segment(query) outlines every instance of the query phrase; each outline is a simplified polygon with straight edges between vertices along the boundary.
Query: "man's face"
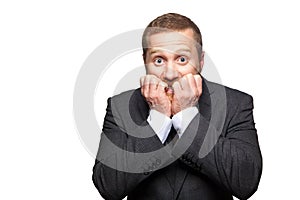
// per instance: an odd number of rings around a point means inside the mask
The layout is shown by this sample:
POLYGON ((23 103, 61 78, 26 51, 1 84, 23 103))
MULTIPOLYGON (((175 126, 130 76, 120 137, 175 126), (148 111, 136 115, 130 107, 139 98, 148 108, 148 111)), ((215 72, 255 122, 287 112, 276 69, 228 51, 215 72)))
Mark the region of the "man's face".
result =
POLYGON ((152 35, 148 38, 148 50, 145 56, 146 73, 150 75, 155 75, 171 87, 173 83, 182 77, 188 74, 199 74, 203 66, 203 55, 202 53, 200 60, 198 54, 196 47, 197 44, 193 38, 193 32, 191 29, 187 29, 179 32, 176 31, 172 32, 165 32, 159 33, 152 35))

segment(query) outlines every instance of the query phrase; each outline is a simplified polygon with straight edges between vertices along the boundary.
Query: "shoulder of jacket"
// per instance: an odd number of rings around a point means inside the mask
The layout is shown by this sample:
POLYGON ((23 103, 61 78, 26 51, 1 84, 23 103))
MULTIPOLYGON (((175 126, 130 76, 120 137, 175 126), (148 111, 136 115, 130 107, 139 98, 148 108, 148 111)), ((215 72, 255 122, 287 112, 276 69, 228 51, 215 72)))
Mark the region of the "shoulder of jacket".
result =
POLYGON ((252 101, 252 96, 249 94, 245 92, 241 91, 237 89, 232 88, 221 84, 205 80, 205 82, 209 88, 213 88, 215 90, 219 90, 223 89, 226 93, 227 98, 232 99, 251 99, 252 101))

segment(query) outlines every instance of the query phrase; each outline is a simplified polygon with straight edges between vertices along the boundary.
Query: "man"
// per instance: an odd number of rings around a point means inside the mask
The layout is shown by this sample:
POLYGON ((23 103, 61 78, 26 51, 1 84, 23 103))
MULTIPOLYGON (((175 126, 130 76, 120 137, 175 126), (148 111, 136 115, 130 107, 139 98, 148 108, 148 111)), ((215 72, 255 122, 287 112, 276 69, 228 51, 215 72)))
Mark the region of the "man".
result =
POLYGON ((121 199, 127 196, 131 199, 194 199, 221 200, 232 199, 233 195, 240 199, 247 199, 257 190, 262 170, 262 161, 252 112, 253 108, 252 97, 242 92, 207 81, 200 75, 204 62, 204 53, 202 49, 202 38, 198 27, 187 17, 172 12, 161 16, 152 21, 144 31, 143 40, 143 56, 147 74, 140 79, 141 88, 123 93, 109 99, 98 153, 95 165, 93 169, 93 180, 96 187, 105 199, 121 199))

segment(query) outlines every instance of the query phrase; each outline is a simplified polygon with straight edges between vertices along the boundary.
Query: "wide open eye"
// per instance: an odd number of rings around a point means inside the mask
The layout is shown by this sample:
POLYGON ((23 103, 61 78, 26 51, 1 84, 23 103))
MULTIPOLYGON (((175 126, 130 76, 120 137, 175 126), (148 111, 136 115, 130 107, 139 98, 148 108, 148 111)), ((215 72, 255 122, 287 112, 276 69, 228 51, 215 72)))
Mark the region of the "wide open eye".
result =
POLYGON ((158 66, 160 66, 164 64, 164 62, 163 58, 159 57, 158 57, 154 59, 154 64, 158 66))
POLYGON ((179 56, 176 61, 178 63, 182 65, 187 64, 188 60, 189 59, 185 56, 179 56))

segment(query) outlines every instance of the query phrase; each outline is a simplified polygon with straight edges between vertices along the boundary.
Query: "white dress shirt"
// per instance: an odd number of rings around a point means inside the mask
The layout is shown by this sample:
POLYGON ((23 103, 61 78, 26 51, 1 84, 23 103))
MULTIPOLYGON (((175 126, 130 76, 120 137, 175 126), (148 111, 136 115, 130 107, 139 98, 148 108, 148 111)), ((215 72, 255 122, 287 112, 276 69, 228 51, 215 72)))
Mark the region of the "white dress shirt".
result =
POLYGON ((176 130, 179 137, 180 138, 192 120, 196 115, 198 113, 198 109, 194 106, 195 107, 190 107, 183 110, 177 113, 171 118, 170 118, 163 114, 153 109, 150 110, 147 120, 150 125, 161 141, 163 144, 167 138, 173 123, 174 130, 175 129, 176 130))

